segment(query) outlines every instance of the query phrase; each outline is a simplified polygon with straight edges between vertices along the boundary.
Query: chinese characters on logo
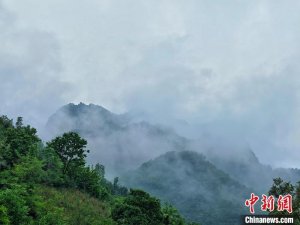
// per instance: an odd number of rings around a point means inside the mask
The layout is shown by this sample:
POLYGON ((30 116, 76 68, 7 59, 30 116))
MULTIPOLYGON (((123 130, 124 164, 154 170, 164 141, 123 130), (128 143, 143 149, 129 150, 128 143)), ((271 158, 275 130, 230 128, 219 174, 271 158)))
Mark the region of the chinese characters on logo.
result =
MULTIPOLYGON (((277 211, 282 211, 286 210, 287 212, 292 213, 292 196, 289 194, 284 196, 280 195, 278 198, 277 203, 277 211)), ((271 196, 262 195, 262 197, 261 202, 262 202, 261 206, 261 210, 263 211, 267 211, 267 210, 271 212, 274 211, 275 207, 275 200, 274 196, 271 195, 271 196)), ((251 193, 251 197, 245 201, 245 206, 249 207, 250 213, 253 214, 255 213, 254 206, 259 200, 259 196, 257 196, 253 193, 251 193)))

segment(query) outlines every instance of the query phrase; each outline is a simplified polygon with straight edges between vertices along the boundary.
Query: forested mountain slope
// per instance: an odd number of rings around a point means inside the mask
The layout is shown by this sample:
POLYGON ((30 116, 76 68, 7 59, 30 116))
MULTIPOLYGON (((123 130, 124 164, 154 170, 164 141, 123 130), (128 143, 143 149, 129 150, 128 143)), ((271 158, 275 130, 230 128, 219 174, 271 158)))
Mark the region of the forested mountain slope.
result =
POLYGON ((130 190, 118 184, 118 177, 111 182, 105 178, 105 167, 100 164, 93 166, 86 164, 86 157, 89 152, 86 147, 87 141, 74 132, 68 132, 45 143, 38 137, 36 129, 29 126, 24 126, 20 116, 15 123, 5 116, 0 116, 0 224, 7 225, 75 225, 164 225, 174 224, 183 225, 187 224, 175 208, 169 205, 163 206, 159 199, 151 196, 143 190, 130 190))
POLYGON ((251 149, 235 147, 232 143, 232 147, 225 146, 213 139, 203 138, 196 140, 191 140, 177 134, 174 130, 158 125, 153 125, 144 121, 140 121, 130 114, 115 114, 104 108, 93 104, 88 105, 81 103, 77 105, 73 104, 65 105, 50 117, 47 124, 47 130, 54 136, 69 131, 75 131, 79 133, 89 141, 89 146, 91 150, 88 159, 89 163, 96 163, 99 158, 103 161, 109 173, 118 176, 126 170, 131 170, 135 169, 143 163, 169 151, 181 151, 188 150, 202 153, 206 156, 207 160, 226 173, 240 183, 259 192, 266 192, 272 183, 273 179, 280 176, 285 180, 290 181, 294 183, 300 180, 300 169, 277 169, 267 165, 262 164, 251 149))
POLYGON ((130 187, 142 188, 148 191, 154 195, 175 205, 186 218, 196 221, 201 221, 205 225, 213 224, 216 225, 230 225, 239 224, 240 216, 244 211, 244 201, 251 191, 243 185, 232 179, 225 173, 217 168, 205 159, 205 157, 199 153, 187 151, 176 152, 172 151, 165 154, 155 159, 142 164, 138 169, 123 176, 121 181, 130 187))

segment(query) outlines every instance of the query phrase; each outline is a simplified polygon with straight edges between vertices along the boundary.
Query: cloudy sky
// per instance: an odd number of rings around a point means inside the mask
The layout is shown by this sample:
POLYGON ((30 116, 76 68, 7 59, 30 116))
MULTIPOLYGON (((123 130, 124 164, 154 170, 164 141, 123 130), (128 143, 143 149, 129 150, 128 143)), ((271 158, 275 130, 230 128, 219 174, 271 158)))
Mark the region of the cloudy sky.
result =
POLYGON ((71 102, 82 102, 99 104, 117 113, 130 112, 143 112, 159 121, 186 121, 198 133, 202 132, 221 137, 234 145, 235 141, 242 142, 251 147, 263 162, 278 166, 300 166, 300 107, 300 2, 296 0, 265 1, 261 0, 218 0, 212 1, 188 0, 128 0, 124 1, 110 0, 91 0, 85 1, 63 0, 0 0, 0 114, 6 114, 13 117, 21 115, 35 126, 42 126, 50 115, 62 105, 71 102))

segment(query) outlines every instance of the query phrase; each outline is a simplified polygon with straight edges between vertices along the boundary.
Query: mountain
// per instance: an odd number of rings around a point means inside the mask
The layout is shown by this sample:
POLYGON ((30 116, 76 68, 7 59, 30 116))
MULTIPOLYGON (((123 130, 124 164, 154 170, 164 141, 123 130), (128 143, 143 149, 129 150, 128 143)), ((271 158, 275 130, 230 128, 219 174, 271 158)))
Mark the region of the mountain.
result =
POLYGON ((214 225, 234 225, 240 223, 240 215, 246 212, 243 204, 245 200, 250 195, 251 191, 243 185, 232 179, 229 175, 218 169, 201 154, 189 151, 182 151, 178 152, 172 151, 147 162, 143 164, 137 169, 121 177, 121 181, 129 187, 136 188, 141 188, 145 190, 167 202, 172 204, 177 207, 186 218, 192 221, 200 222, 205 225, 213 224, 214 225))
POLYGON ((130 190, 118 184, 118 178, 114 179, 113 183, 106 179, 104 167, 99 164, 91 166, 86 164, 87 142, 76 133, 70 132, 54 139, 44 145, 37 134, 37 130, 29 125, 23 125, 22 117, 18 117, 16 122, 6 116, 0 116, 0 225, 26 225, 30 224, 49 225, 154 225, 168 225, 172 224, 183 225, 189 225, 173 205, 162 206, 160 200, 141 190, 130 190))
POLYGON ((153 125, 147 122, 138 120, 135 115, 125 114, 117 115, 102 107, 92 104, 88 105, 81 103, 77 105, 73 104, 65 105, 50 117, 47 123, 47 129, 52 137, 67 131, 76 131, 88 140, 91 153, 88 159, 90 163, 104 162, 107 169, 108 175, 114 176, 122 173, 127 170, 133 170, 145 162, 169 151, 179 151, 188 150, 200 152, 206 156, 207 160, 214 164, 218 169, 222 170, 228 174, 234 179, 248 187, 252 188, 258 192, 263 193, 267 192, 272 183, 272 179, 280 176, 285 180, 295 183, 300 180, 300 170, 283 168, 279 169, 275 169, 270 166, 260 163, 254 152, 250 149, 239 146, 234 146, 234 142, 230 147, 216 139, 206 137, 196 140, 191 140, 177 134, 174 130, 158 125, 153 125))
POLYGON ((300 170, 295 168, 274 168, 269 165, 262 164, 251 149, 239 149, 223 152, 220 151, 220 149, 205 148, 202 152, 207 158, 211 162, 215 165, 220 169, 229 174, 232 178, 249 187, 253 188, 257 193, 264 194, 268 191, 272 184, 274 178, 281 177, 283 180, 288 181, 294 184, 300 181, 300 170))
POLYGON ((81 103, 77 105, 71 103, 62 107, 50 117, 46 125, 51 137, 61 134, 67 131, 76 131, 88 140, 91 153, 89 159, 90 163, 104 162, 109 174, 113 175, 117 175, 127 170, 131 170, 136 168, 144 162, 149 160, 169 151, 174 151, 190 150, 203 153, 207 158, 211 162, 218 168, 229 174, 233 178, 243 184, 256 190, 261 193, 266 192, 272 183, 272 179, 279 176, 286 180, 294 183, 300 180, 300 170, 296 169, 274 169, 270 166, 261 164, 252 150, 241 148, 232 148, 228 149, 223 145, 207 138, 196 140, 192 140, 179 136, 174 130, 158 125, 153 125, 144 121, 138 121, 132 115, 126 114, 115 114, 104 108, 93 104, 88 105, 81 103))
POLYGON ((55 113, 49 118, 46 126, 49 131, 54 134, 62 133, 71 130, 75 131, 82 132, 89 136, 100 135, 108 135, 115 131, 122 130, 128 123, 129 118, 126 117, 126 115, 119 115, 112 113, 103 107, 92 104, 88 105, 81 103, 77 105, 71 103, 62 107, 55 113))
POLYGON ((45 128, 49 131, 50 139, 67 131, 75 131, 88 140, 89 146, 88 146, 91 151, 88 161, 93 164, 99 162, 104 164, 107 169, 108 175, 114 176, 124 172, 124 170, 134 169, 143 163, 168 151, 185 149, 186 143, 186 139, 178 135, 170 129, 157 125, 152 125, 144 121, 137 121, 128 114, 122 114, 120 115, 112 113, 101 106, 97 106, 92 104, 88 105, 81 103, 77 105, 73 104, 65 105, 50 117, 45 128))
POLYGON ((246 209, 243 205, 246 198, 250 196, 250 190, 257 194, 266 194, 271 186, 273 178, 280 177, 287 181, 295 182, 300 180, 300 170, 283 168, 278 169, 262 164, 251 149, 242 147, 238 145, 229 147, 217 139, 205 138, 193 140, 180 136, 172 129, 138 120, 133 114, 115 114, 104 108, 93 104, 88 105, 81 103, 77 105, 73 104, 65 105, 50 117, 47 124, 47 129, 53 137, 67 131, 75 131, 88 140, 90 152, 88 159, 89 164, 101 163, 105 165, 108 176, 121 176, 122 182, 130 186, 143 188, 164 200, 177 206, 184 215, 191 220, 200 221, 203 225, 214 224, 238 224, 238 216, 246 209))

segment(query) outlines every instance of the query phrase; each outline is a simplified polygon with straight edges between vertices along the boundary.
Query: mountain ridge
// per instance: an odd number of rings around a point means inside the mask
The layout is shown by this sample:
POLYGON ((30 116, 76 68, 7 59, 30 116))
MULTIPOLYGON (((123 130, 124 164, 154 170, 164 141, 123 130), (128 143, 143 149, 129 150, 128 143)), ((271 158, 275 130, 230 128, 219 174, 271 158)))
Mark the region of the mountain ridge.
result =
POLYGON ((191 151, 180 151, 178 152, 172 151, 164 154, 143 164, 137 169, 126 174, 119 180, 130 188, 139 188, 143 189, 165 201, 177 207, 182 214, 188 219, 192 221, 201 222, 205 224, 239 225, 239 216, 243 213, 247 213, 243 208, 243 201, 250 195, 251 190, 233 179, 227 174, 217 168, 205 158, 202 154, 191 151))
POLYGON ((129 114, 115 114, 101 106, 91 104, 87 105, 83 103, 76 105, 72 103, 62 107, 48 119, 47 127, 59 134, 63 132, 71 130, 76 131, 89 140, 93 155, 90 159, 94 164, 96 159, 107 161, 111 161, 111 165, 106 165, 108 169, 113 171, 117 175, 124 172, 124 170, 131 170, 136 168, 145 162, 169 151, 174 151, 191 150, 204 154, 208 160, 218 168, 230 175, 234 179, 251 188, 255 188, 258 192, 266 192, 271 183, 273 178, 280 176, 285 179, 294 183, 300 179, 300 170, 283 168, 279 169, 275 169, 267 165, 261 164, 255 154, 251 149, 229 149, 224 152, 222 150, 223 146, 212 143, 204 139, 198 140, 192 140, 177 134, 174 130, 158 125, 153 125, 145 121, 136 122, 129 114))

